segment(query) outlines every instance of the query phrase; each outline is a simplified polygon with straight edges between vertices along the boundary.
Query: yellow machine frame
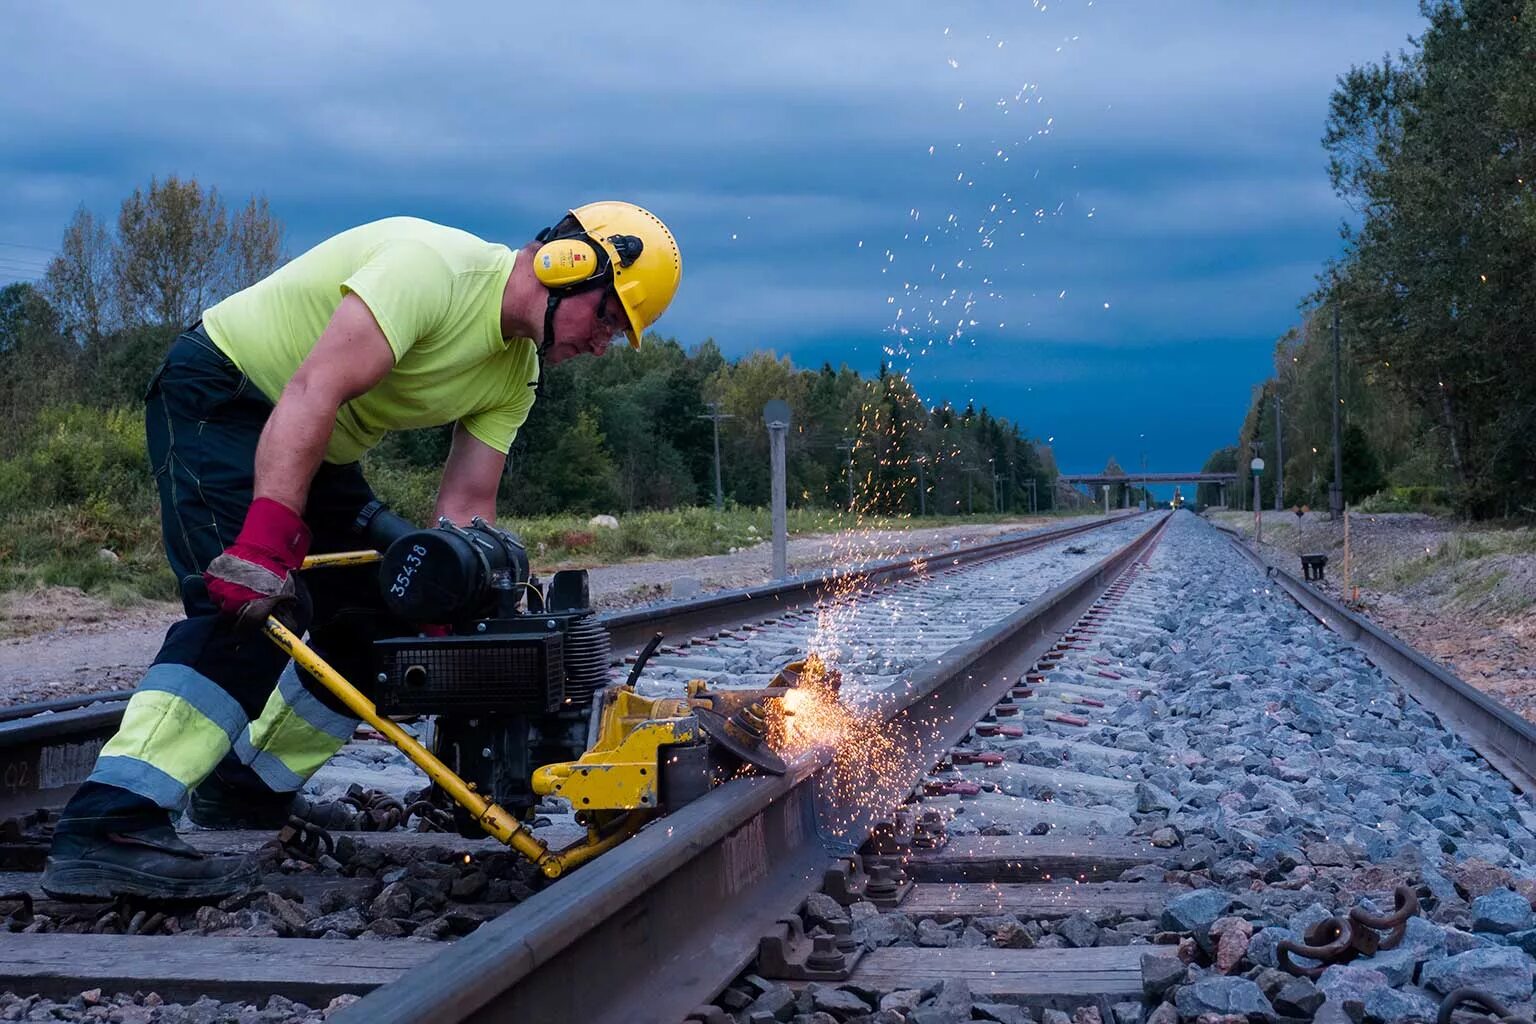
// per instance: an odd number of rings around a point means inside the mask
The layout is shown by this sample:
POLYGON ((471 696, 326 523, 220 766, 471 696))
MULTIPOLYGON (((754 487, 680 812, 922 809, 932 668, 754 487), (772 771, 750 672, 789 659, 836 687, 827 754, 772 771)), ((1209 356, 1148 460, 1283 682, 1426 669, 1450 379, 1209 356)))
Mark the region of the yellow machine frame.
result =
MULTIPOLYGON (((587 828, 586 838, 561 850, 551 850, 510 812, 484 797, 397 723, 378 713, 376 706, 299 637, 275 617, 268 617, 263 629, 272 642, 346 705, 348 709, 398 748, 456 803, 465 808, 486 832, 536 865, 547 878, 556 878, 623 841, 660 811, 660 770, 668 747, 704 742, 705 735, 694 710, 698 706, 720 711, 745 706, 783 690, 709 694, 700 680, 689 683, 687 698, 646 698, 627 685, 614 690, 601 711, 598 738, 579 760, 542 766, 533 773, 531 784, 536 795, 561 797, 569 801, 587 828)), ((380 560, 378 552, 361 551, 312 556, 304 561, 304 569, 367 564, 380 560)))

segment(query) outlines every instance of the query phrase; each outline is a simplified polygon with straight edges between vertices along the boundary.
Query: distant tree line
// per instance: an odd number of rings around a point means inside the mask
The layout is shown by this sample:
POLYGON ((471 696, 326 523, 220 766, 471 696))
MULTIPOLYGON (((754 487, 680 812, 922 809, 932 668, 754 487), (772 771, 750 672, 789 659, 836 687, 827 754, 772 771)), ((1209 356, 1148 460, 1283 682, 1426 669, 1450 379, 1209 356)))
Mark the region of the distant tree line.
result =
MULTIPOLYGON (((1359 228, 1344 230, 1345 250, 1305 305, 1303 323, 1279 341, 1275 375, 1258 388, 1239 436, 1238 463, 1246 466, 1251 441, 1270 459, 1275 451, 1274 398, 1282 405, 1286 503, 1323 504, 1332 475, 1331 322, 1338 312, 1344 361, 1342 391, 1344 488, 1352 502, 1377 491, 1410 504, 1443 502, 1474 516, 1536 515, 1536 60, 1536 13, 1522 0, 1435 0, 1421 5, 1429 26, 1408 51, 1343 74, 1332 97, 1323 141, 1333 188, 1361 215, 1359 228)), ((1265 474, 1265 503, 1273 499, 1274 473, 1265 474)))
MULTIPOLYGON (((621 350, 548 368, 544 392, 513 448, 503 487, 503 506, 522 515, 560 511, 621 511, 703 504, 714 500, 712 412, 720 412, 721 471, 726 501, 761 506, 769 497, 767 438, 760 412, 768 398, 788 400, 793 419, 788 448, 789 502, 798 506, 846 507, 873 514, 1027 511, 1031 480, 1043 509, 1057 472, 1049 449, 1028 440, 1018 426, 979 407, 926 406, 903 377, 884 368, 871 380, 844 366, 802 369, 768 351, 728 361, 712 340, 688 349, 669 339, 649 335, 640 351, 621 350)), ((33 425, 55 422, 61 406, 105 410, 137 406, 149 378, 175 335, 223 296, 253 283, 281 265, 283 229, 262 198, 231 210, 217 191, 173 176, 128 196, 111 226, 83 208, 74 215, 43 281, 0 289, 0 412, 10 426, 0 440, 0 460, 17 457, 38 443, 33 425)), ((423 470, 441 467, 450 437, 447 428, 392 435, 367 459, 387 469, 423 470)))

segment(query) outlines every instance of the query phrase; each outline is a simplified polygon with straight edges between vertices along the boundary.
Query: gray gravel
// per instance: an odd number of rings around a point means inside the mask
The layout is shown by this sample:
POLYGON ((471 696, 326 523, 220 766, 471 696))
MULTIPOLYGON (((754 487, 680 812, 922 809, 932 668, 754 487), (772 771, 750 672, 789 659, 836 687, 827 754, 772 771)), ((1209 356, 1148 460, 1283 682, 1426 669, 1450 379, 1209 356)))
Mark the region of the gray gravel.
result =
POLYGON ((69 999, 56 1001, 33 996, 22 997, 0 992, 0 1021, 48 1021, 63 1020, 109 1024, 317 1024, 360 998, 352 995, 339 996, 322 1008, 315 1008, 275 995, 264 1003, 223 1002, 207 997, 188 1004, 166 1002, 156 992, 104 994, 99 990, 92 990, 69 999))
POLYGON ((690 679, 702 679, 718 688, 765 686, 787 662, 802 658, 813 648, 843 673, 845 695, 854 699, 897 682, 914 668, 1012 613, 1148 529, 1148 519, 1119 522, 1024 553, 962 570, 947 570, 940 559, 932 561, 930 579, 910 581, 824 603, 815 610, 788 612, 769 625, 674 649, 663 648, 649 663, 638 687, 646 695, 679 695, 690 679))
MULTIPOLYGON (((849 909, 854 934, 868 945, 1038 947, 1178 943, 1180 957, 1148 956, 1146 1003, 1116 1005, 1109 1015, 1118 1023, 1291 1018, 1394 1024, 1431 1018, 1442 994, 1466 984, 1498 994, 1517 1012, 1530 1013, 1535 962, 1536 814, 1525 798, 1358 653, 1306 615, 1202 521, 1181 512, 1096 637, 1068 655, 1002 725, 1022 727, 1022 737, 970 735, 967 748, 1004 754, 1000 766, 965 765, 933 778, 977 782, 981 793, 924 798, 922 807, 946 813, 950 834, 1065 833, 1141 836, 1167 851, 1165 864, 1133 869, 1124 879, 1182 883, 1190 888, 1155 914, 1022 921, 1007 915, 953 921, 915 920, 858 903, 849 909), (1399 881, 1416 887, 1423 907, 1397 948, 1328 969, 1314 981, 1278 970, 1277 943, 1355 905, 1386 910, 1399 881), (1062 722, 1062 713, 1087 719, 1086 726, 1062 722)), ((977 1004, 939 1006, 934 980, 915 976, 901 993, 850 993, 896 1020, 945 1024, 998 1018, 977 1004)), ((776 1021, 859 1020, 848 992, 791 1002, 772 986, 740 995, 761 1006, 778 1000, 776 1021)), ((862 667, 906 671, 921 652, 883 649, 862 667)), ((1107 1019, 1091 1007, 1071 1015, 1045 1010, 1041 1024, 1107 1019)), ((972 631, 985 623, 980 611, 966 623, 972 631)))
POLYGON ((1306 615, 1203 522, 1181 512, 1089 650, 1071 653, 1010 721, 1024 724, 1024 737, 973 737, 968 745, 1006 755, 1000 767, 965 766, 961 773, 993 791, 924 801, 951 814, 951 833, 1041 830, 1145 836, 1169 851, 1168 868, 1139 869, 1135 877, 1188 883, 1194 890, 1173 900, 1159 920, 1162 942, 1184 937, 1184 975, 1159 982, 1160 1017, 1192 1020, 1202 1013, 1311 1015, 1319 993, 1371 1020, 1410 1020, 1458 984, 1485 988, 1525 1008, 1531 997, 1536 935, 1530 897, 1536 894, 1536 816, 1528 800, 1357 652, 1306 615), (1419 887, 1426 918, 1414 921, 1401 948, 1325 972, 1314 987, 1275 970, 1275 943, 1360 902, 1384 910, 1399 880, 1419 887), (1088 717, 1082 728, 1049 721, 1052 709, 1088 717), (1101 700, 1103 709, 1063 702, 1070 694, 1101 700), (1243 930, 1226 935, 1227 914, 1246 922, 1243 930))

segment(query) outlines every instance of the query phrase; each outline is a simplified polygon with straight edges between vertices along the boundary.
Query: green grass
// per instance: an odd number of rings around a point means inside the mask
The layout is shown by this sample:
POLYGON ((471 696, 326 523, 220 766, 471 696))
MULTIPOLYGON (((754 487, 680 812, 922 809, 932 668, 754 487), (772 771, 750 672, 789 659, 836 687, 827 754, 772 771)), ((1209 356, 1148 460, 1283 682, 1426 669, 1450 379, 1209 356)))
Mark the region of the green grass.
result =
MULTIPOLYGON (((67 506, 9 516, 0 526, 0 592, 30 591, 45 586, 73 586, 120 605, 147 599, 174 600, 177 596, 172 575, 166 567, 154 512, 67 506), (103 548, 118 556, 116 560, 101 554, 103 548)), ((544 569, 605 564, 633 560, 664 560, 725 553, 757 544, 767 538, 770 518, 764 509, 732 508, 720 514, 704 507, 620 515, 618 529, 590 525, 586 514, 503 519, 501 525, 522 537, 536 567, 544 569)), ((900 529, 980 523, 1026 521, 1026 517, 855 518, 837 512, 799 509, 789 511, 788 525, 791 535, 837 531, 856 526, 862 529, 900 529)))
POLYGON ((1421 558, 1410 559, 1394 566, 1392 572, 1395 581, 1406 584, 1418 581, 1444 568, 1459 572, 1486 558, 1508 554, 1528 554, 1536 552, 1536 531, 1525 529, 1487 530, 1474 533, 1458 533, 1441 542, 1437 549, 1421 558))
POLYGON ((153 511, 132 513, 119 509, 73 505, 9 515, 0 524, 0 592, 29 591, 48 586, 71 586, 123 606, 147 599, 174 600, 177 596, 174 579, 165 562, 153 511), (100 553, 109 550, 117 559, 100 553))
MULTIPOLYGON (((0 458, 0 569, 0 593, 24 593, 48 586, 71 586, 115 603, 176 598, 176 589, 160 545, 156 496, 148 466, 142 413, 135 410, 103 410, 78 406, 47 411, 9 458, 0 458)), ((620 515, 617 529, 589 525, 587 514, 532 517, 502 516, 500 524, 523 537, 538 569, 723 554, 761 542, 771 529, 766 509, 732 507, 717 515, 712 508, 689 508, 620 515)), ((439 473, 371 460, 365 470, 377 493, 404 517, 425 525, 430 521, 439 473)), ((1027 517, 853 517, 836 510, 790 509, 787 528, 793 534, 859 529, 905 529, 923 526, 952 526, 968 522, 1023 522, 1027 517)))
POLYGON ((1477 574, 1458 582, 1454 590, 1454 596, 1459 602, 1471 603, 1492 593, 1495 589, 1507 576, 1507 572, 1499 571, 1491 573, 1477 574))
POLYGON ((1391 486, 1367 497, 1353 506, 1355 511, 1363 514, 1417 512, 1441 516, 1451 514, 1452 501, 1444 488, 1421 486, 1391 486))
MULTIPOLYGON (((767 509, 734 507, 717 514, 711 507, 638 512, 618 517, 618 529, 590 526, 587 516, 568 515, 532 518, 508 518, 503 524, 521 536, 539 565, 580 564, 606 564, 628 560, 674 559, 726 553, 760 543, 769 537, 770 523, 767 509)), ((791 535, 834 532, 851 529, 890 530, 959 525, 965 523, 1025 522, 1029 517, 1005 516, 947 517, 855 517, 837 510, 789 509, 786 528, 791 535)))
MULTIPOLYGON (((0 523, 0 593, 26 593, 48 585, 73 587, 120 605, 150 599, 175 600, 177 593, 160 544, 157 507, 142 440, 142 424, 129 417, 109 421, 104 430, 99 413, 95 419, 68 418, 50 426, 48 438, 28 454, 0 462, 0 506, 9 510, 0 523)), ((538 569, 721 554, 760 543, 771 529, 766 509, 732 507, 717 515, 711 508, 687 508, 620 515, 618 529, 592 526, 586 514, 527 517, 503 516, 501 525, 522 536, 538 569)), ((977 522, 1024 521, 1025 517, 852 517, 838 511, 790 509, 787 524, 792 535, 853 528, 895 529, 977 522)), ((429 523, 438 474, 373 464, 367 471, 379 495, 410 520, 429 523)))

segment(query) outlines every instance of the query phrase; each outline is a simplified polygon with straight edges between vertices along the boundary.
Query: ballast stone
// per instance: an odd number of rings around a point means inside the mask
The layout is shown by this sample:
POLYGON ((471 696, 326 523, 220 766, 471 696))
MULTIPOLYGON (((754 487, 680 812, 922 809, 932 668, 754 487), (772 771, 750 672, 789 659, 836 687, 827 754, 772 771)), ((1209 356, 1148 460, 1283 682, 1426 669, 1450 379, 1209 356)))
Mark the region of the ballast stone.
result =
POLYGON ((1255 982, 1241 977, 1209 977, 1179 989, 1175 1001, 1180 1018, 1195 1018, 1205 1014, 1273 1015, 1274 1008, 1255 982))
POLYGON ((1387 977, 1381 972, 1355 964, 1340 964, 1327 967, 1317 980, 1317 987, 1325 994, 1330 1005, 1342 1006, 1352 1002, 1362 1003, 1370 992, 1388 987, 1387 977))
POLYGON ((864 999, 851 991, 812 984, 808 988, 811 992, 812 1004, 815 1010, 827 1013, 840 1020, 856 1015, 863 1015, 871 1012, 872 1008, 864 999))
POLYGON ((1311 1017, 1324 1002, 1326 997, 1311 980, 1304 977, 1288 977, 1271 996, 1272 1002, 1277 1012, 1284 1016, 1297 1017, 1311 1017))
POLYGON ((1479 897, 1472 902, 1471 909, 1473 918, 1472 925, 1474 931, 1505 935, 1530 929, 1536 919, 1526 898, 1509 889, 1500 888, 1479 897))
POLYGON ((1199 934, 1206 933, 1212 923, 1225 913, 1232 901, 1231 896, 1221 890, 1206 888, 1179 895, 1169 902, 1159 918, 1163 929, 1175 931, 1187 931, 1199 934))
POLYGON ((1367 993, 1363 1001, 1365 1024, 1406 1024, 1410 1021, 1430 1021, 1436 1019, 1439 1003, 1418 990, 1403 988, 1382 988, 1367 993))
POLYGON ((1443 995, 1462 987, 1476 988, 1502 999, 1529 999, 1532 993, 1533 979, 1533 961, 1520 950, 1506 947, 1496 947, 1473 950, 1425 963, 1421 971, 1420 980, 1427 987, 1443 995))

